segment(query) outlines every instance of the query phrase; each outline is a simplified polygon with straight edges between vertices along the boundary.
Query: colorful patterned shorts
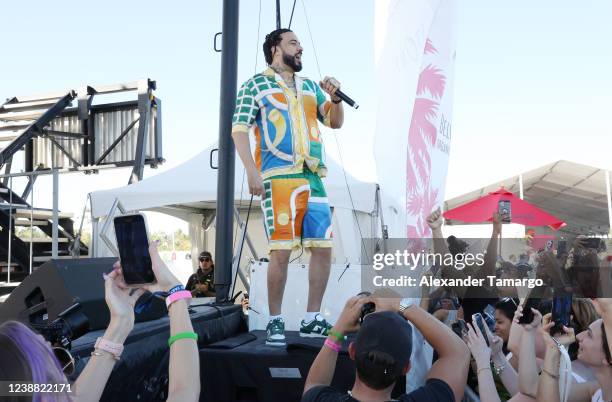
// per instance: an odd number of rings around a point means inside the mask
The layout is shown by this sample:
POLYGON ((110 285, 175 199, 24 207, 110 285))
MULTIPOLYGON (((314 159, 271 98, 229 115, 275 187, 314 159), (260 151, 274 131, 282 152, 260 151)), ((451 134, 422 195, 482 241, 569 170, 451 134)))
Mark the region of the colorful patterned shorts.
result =
POLYGON ((326 193, 321 178, 307 169, 301 174, 281 175, 272 177, 264 180, 265 197, 262 201, 265 227, 268 235, 270 250, 290 250, 302 246, 306 248, 313 247, 332 247, 332 216, 326 193))

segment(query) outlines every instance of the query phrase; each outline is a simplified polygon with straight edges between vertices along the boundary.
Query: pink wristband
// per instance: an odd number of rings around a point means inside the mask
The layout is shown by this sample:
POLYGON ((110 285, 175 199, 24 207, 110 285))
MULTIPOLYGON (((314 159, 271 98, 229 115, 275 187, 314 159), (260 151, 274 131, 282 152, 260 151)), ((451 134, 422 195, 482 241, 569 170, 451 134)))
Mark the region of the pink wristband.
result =
POLYGON ((166 298, 166 303, 168 309, 172 303, 178 300, 185 299, 191 299, 192 297, 191 293, 190 291, 182 290, 184 291, 179 291, 174 293, 170 295, 166 298))
POLYGON ((327 338, 323 344, 336 352, 340 352, 341 348, 338 344, 332 341, 328 338, 327 338))
POLYGON ((109 353, 118 361, 125 347, 121 344, 109 341, 101 337, 98 337, 94 346, 95 349, 99 349, 105 351, 109 353))

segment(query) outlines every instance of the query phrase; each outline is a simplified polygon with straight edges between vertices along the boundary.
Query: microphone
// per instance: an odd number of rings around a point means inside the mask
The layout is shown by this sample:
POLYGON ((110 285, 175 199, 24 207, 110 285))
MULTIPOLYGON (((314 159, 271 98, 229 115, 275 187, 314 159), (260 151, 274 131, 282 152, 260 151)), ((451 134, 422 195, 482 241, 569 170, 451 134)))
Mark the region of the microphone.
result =
POLYGON ((335 96, 339 97, 340 99, 355 109, 359 109, 359 105, 353 100, 339 89, 337 89, 335 93, 335 96))

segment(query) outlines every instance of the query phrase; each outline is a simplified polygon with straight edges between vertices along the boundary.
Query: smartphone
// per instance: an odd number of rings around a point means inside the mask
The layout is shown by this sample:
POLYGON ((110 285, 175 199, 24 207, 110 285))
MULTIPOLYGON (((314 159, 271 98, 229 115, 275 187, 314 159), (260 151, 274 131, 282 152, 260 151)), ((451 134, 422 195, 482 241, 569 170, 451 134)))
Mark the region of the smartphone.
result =
POLYGON ((507 200, 500 200, 498 203, 498 212, 500 216, 502 222, 506 223, 510 223, 511 221, 511 201, 507 200))
POLYGON ((537 309, 538 305, 539 307, 540 299, 536 298, 529 297, 523 305, 522 316, 519 320, 519 324, 528 324, 532 322, 534 318, 534 314, 531 308, 537 309))
POLYGON ((483 317, 480 313, 477 313, 473 315, 473 317, 483 336, 488 347, 490 344, 485 327, 486 326, 485 321, 483 317))
POLYGON ((559 240, 557 246, 557 256, 559 256, 559 257, 566 253, 567 253, 567 241, 562 239, 563 240, 559 240))
POLYGON ((149 244, 147 232, 147 227, 144 215, 140 214, 126 215, 114 217, 114 224, 117 244, 119 251, 122 270, 126 284, 133 285, 153 283, 156 279, 152 267, 152 263, 149 251, 149 244))
POLYGON ((570 319, 572 304, 572 294, 563 294, 565 295, 557 296, 553 297, 552 308, 552 321, 554 322, 554 326, 550 330, 550 335, 553 336, 556 334, 563 333, 562 327, 564 326, 568 327, 570 324, 570 319))
MULTIPOLYGON (((359 321, 361 323, 363 323, 365 316, 373 312, 375 312, 376 308, 375 303, 371 302, 367 302, 369 303, 366 303, 362 306, 359 321)), ((363 291, 359 293, 356 295, 359 296, 367 297, 371 296, 371 293, 367 291, 363 291)))
POLYGON ((580 241, 583 243, 584 247, 592 249, 599 249, 601 244, 601 239, 599 238, 587 238, 580 241))

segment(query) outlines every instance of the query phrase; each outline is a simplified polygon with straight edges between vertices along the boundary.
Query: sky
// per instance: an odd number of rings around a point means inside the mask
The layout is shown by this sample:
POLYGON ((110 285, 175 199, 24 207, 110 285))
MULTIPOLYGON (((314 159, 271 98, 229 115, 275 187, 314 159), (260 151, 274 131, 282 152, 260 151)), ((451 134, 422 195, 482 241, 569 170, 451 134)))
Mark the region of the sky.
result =
MULTIPOLYGON (((459 0, 457 10, 457 41, 454 89, 453 132, 446 192, 448 198, 562 158, 607 169, 612 168, 610 160, 610 107, 612 103, 612 23, 612 2, 605 0, 488 1, 459 0)), ((0 99, 99 84, 125 82, 148 77, 157 81, 156 96, 163 100, 163 153, 167 161, 158 171, 169 169, 196 155, 218 139, 220 54, 213 51, 213 35, 221 30, 222 1, 130 1, 80 2, 76 1, 44 2, 23 0, 4 4, 0 16, 0 35, 5 38, 0 59, 0 99)), ((356 111, 346 108, 344 128, 336 131, 322 130, 329 157, 342 161, 346 170, 362 180, 376 180, 372 151, 376 103, 373 33, 374 2, 362 0, 297 0, 292 26, 304 46, 302 75, 317 79, 329 74, 341 81, 344 90, 362 106, 356 111)), ((261 47, 264 35, 275 27, 275 0, 242 0, 240 12, 238 84, 265 68, 261 47)), ((70 174, 60 178, 60 209, 81 215, 87 192, 126 185, 130 171, 123 169, 96 175, 70 174)), ((35 186, 35 205, 50 206, 50 178, 41 178, 35 186)), ((286 27, 291 11, 292 1, 282 0, 282 21, 286 27)), ((157 216, 149 225, 167 229, 169 221, 157 216)), ((145 178, 158 172, 147 168, 145 178)))

